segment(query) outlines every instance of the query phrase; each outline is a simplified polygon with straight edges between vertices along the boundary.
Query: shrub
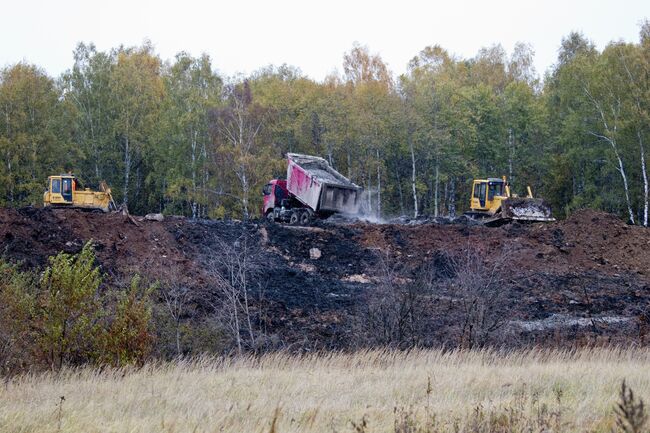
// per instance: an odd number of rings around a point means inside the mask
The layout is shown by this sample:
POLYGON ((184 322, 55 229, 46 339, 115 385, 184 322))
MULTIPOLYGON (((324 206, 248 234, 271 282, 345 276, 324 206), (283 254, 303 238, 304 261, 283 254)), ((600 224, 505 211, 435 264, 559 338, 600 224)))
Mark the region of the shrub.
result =
POLYGON ((17 265, 0 261, 0 372, 4 374, 10 374, 14 371, 24 369, 33 362, 34 352, 31 343, 34 339, 33 329, 30 325, 34 309, 34 296, 31 290, 38 282, 36 275, 30 272, 21 272, 17 265))
POLYGON ((105 350, 102 360, 116 366, 135 363, 139 364, 143 362, 151 351, 154 338, 151 327, 152 310, 150 299, 156 286, 142 286, 140 276, 136 275, 132 279, 129 287, 124 291, 120 293, 115 309, 114 317, 108 329, 106 340, 105 350))
POLYGON ((92 245, 89 240, 78 255, 62 253, 50 258, 50 264, 46 269, 41 279, 41 290, 37 299, 36 323, 39 330, 38 342, 47 364, 53 368, 60 367, 66 363, 82 363, 98 359, 100 343, 104 336, 105 331, 101 326, 100 321, 104 315, 98 290, 102 282, 102 278, 99 267, 95 267, 95 257, 92 245))
POLYGON ((2 373, 24 370, 36 366, 58 369, 65 365, 100 364, 122 365, 142 362, 150 352, 153 343, 150 298, 155 286, 142 286, 140 277, 135 276, 126 290, 120 291, 107 287, 102 296, 100 289, 103 283, 103 277, 97 264, 91 241, 84 245, 80 253, 75 255, 60 253, 50 258, 49 264, 39 279, 35 273, 20 271, 17 265, 0 262, 0 354, 2 373), (116 302, 108 302, 114 292, 117 296, 116 302))

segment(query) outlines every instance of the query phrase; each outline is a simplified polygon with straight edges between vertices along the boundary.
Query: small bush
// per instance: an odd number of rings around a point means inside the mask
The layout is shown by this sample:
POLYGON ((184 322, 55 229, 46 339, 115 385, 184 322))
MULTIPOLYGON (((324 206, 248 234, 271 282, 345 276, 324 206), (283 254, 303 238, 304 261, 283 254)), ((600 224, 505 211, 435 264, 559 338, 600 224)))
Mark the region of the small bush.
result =
POLYGON ((34 339, 33 330, 30 323, 35 307, 33 288, 38 284, 38 277, 33 273, 20 271, 17 265, 0 262, 0 373, 7 374, 27 368, 33 361, 34 354, 32 344, 34 339))
POLYGON ((2 372, 9 373, 39 366, 58 369, 65 365, 100 364, 122 365, 142 362, 150 352, 153 342, 150 299, 154 287, 142 287, 140 277, 134 277, 128 289, 119 292, 107 287, 103 295, 100 290, 103 283, 103 277, 97 265, 92 243, 88 241, 78 255, 62 253, 50 258, 48 266, 39 278, 35 273, 20 271, 17 265, 0 262, 0 353, 2 361, 2 372), (110 302, 111 296, 117 292, 116 302, 110 302))
POLYGON ((95 256, 91 242, 87 242, 79 254, 75 255, 60 253, 52 258, 41 279, 41 292, 37 295, 35 321, 38 332, 38 344, 48 365, 54 368, 70 363, 77 364, 96 360, 101 356, 100 349, 106 332, 99 323, 105 314, 101 302, 98 291, 102 281, 99 267, 95 267, 95 256))
POLYGON ((151 321, 152 316, 151 295, 156 287, 152 286, 144 287, 141 283, 141 278, 137 275, 132 279, 128 289, 120 293, 112 322, 108 328, 106 339, 105 351, 102 357, 103 361, 117 366, 129 364, 139 364, 143 362, 151 351, 154 339, 151 321))

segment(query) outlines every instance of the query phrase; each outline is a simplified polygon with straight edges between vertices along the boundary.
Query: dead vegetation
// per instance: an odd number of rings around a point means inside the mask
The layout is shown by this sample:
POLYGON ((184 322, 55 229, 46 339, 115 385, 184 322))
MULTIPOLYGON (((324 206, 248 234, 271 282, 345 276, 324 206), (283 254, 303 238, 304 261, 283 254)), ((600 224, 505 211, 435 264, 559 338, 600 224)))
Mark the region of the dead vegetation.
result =
POLYGON ((635 433, 647 431, 647 411, 643 402, 650 393, 650 377, 645 373, 650 365, 648 350, 586 349, 577 351, 518 351, 503 353, 487 350, 433 351, 367 351, 350 354, 319 354, 296 356, 276 353, 259 357, 205 358, 146 365, 141 368, 103 369, 65 369, 60 372, 17 376, 7 380, 0 389, 0 429, 4 432, 91 432, 95 431, 174 432, 342 432, 444 433, 575 432, 579 431, 635 433))
POLYGON ((254 311, 253 303, 258 306, 258 310, 264 306, 264 299, 263 282, 259 277, 262 272, 264 261, 263 251, 259 246, 258 240, 253 238, 247 233, 243 233, 231 243, 226 242, 222 239, 217 239, 211 250, 209 266, 212 283, 207 287, 209 303, 218 319, 227 325, 228 330, 234 341, 238 354, 241 355, 245 348, 249 351, 256 351, 259 345, 259 341, 262 337, 262 317, 254 311))
POLYGON ((458 311, 457 316, 459 320, 459 346, 471 349, 475 347, 482 347, 491 342, 491 337, 508 323, 513 317, 504 307, 511 292, 506 279, 508 272, 508 264, 512 259, 511 251, 504 249, 492 253, 489 260, 484 253, 474 247, 468 246, 465 250, 454 256, 450 256, 448 260, 449 273, 454 276, 447 281, 448 293, 454 296, 458 311))

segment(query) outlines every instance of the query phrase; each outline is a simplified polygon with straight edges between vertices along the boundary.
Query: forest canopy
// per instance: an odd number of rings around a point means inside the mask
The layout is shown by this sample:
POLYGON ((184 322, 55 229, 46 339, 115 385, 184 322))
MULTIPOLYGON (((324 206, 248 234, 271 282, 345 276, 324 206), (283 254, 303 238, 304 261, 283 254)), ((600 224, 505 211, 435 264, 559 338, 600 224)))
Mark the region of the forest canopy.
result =
POLYGON ((87 185, 95 186, 105 179, 112 188, 116 199, 135 213, 159 212, 204 218, 260 216, 261 188, 271 178, 284 176, 286 152, 298 152, 322 156, 367 192, 364 196, 366 210, 376 216, 415 215, 455 216, 467 208, 472 178, 507 175, 516 192, 523 193, 527 185, 550 202, 556 215, 561 217, 575 209, 587 207, 618 213, 632 223, 648 225, 648 178, 645 149, 650 137, 650 22, 644 21, 637 43, 612 41, 600 52, 586 36, 574 32, 562 39, 555 64, 542 76, 533 68, 533 47, 519 42, 510 54, 499 45, 483 48, 472 58, 460 58, 439 45, 426 46, 410 60, 406 73, 396 77, 379 55, 357 43, 343 56, 342 73, 334 73, 322 81, 315 81, 293 66, 267 66, 247 76, 224 77, 214 70, 209 56, 193 57, 183 51, 170 60, 162 60, 151 44, 100 51, 92 44, 81 43, 74 49, 74 64, 59 77, 52 77, 36 64, 18 63, 0 70, 0 206, 41 205, 47 175, 73 171, 87 185))

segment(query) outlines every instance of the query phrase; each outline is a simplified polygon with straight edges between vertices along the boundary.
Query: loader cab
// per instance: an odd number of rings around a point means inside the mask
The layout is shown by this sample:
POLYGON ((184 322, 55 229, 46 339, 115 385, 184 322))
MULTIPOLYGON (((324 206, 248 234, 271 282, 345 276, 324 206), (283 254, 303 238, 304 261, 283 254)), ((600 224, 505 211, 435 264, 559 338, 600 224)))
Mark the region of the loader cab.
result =
POLYGON ((486 179, 477 179, 473 180, 471 205, 470 206, 473 211, 483 211, 493 213, 497 211, 501 205, 501 201, 509 196, 508 189, 508 186, 505 178, 490 178, 486 179))

